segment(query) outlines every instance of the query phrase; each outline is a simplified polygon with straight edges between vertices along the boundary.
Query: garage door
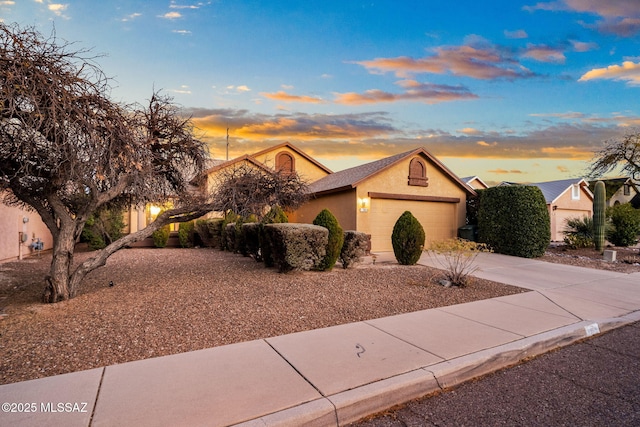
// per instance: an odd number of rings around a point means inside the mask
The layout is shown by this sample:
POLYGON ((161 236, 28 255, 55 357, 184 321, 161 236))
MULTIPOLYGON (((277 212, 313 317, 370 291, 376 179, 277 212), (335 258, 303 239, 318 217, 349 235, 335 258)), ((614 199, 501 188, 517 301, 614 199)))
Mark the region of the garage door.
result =
POLYGON ((455 237, 457 232, 456 214, 455 209, 456 205, 452 203, 438 202, 394 200, 384 199, 372 199, 370 209, 372 232, 372 251, 392 251, 391 236, 394 224, 403 212, 408 210, 417 218, 425 230, 426 238, 426 247, 432 240, 440 240, 455 237))
POLYGON ((552 213, 555 217, 555 221, 552 221, 551 228, 551 241, 562 241, 564 238, 564 231, 566 227, 566 223, 567 219, 572 218, 582 218, 586 216, 591 217, 592 216, 591 211, 577 210, 558 209, 552 213))

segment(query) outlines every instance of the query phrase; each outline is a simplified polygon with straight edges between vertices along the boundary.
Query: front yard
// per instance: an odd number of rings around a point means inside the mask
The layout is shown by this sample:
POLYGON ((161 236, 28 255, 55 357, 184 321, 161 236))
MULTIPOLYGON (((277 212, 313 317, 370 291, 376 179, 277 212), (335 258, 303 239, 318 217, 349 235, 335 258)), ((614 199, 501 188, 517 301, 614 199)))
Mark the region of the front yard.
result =
MULTIPOLYGON (((106 266, 91 273, 86 279, 78 296, 72 300, 52 305, 39 303, 44 279, 51 260, 50 254, 0 265, 0 339, 0 384, 10 383, 152 357, 166 355, 414 311, 467 302, 520 292, 522 289, 477 279, 466 288, 445 288, 437 284, 439 271, 422 266, 402 266, 392 263, 360 266, 346 271, 337 266, 332 272, 299 272, 280 274, 248 258, 214 249, 159 249, 137 248, 123 250, 111 256, 106 266)), ((75 256, 78 262, 91 253, 81 251, 75 256)))

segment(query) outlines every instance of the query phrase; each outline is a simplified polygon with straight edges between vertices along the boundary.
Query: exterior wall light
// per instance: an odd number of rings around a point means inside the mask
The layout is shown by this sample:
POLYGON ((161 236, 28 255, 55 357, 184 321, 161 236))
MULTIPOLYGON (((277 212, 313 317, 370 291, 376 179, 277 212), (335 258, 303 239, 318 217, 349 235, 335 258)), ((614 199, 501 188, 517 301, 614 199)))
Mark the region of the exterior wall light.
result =
POLYGON ((359 211, 362 212, 369 212, 370 200, 368 197, 363 197, 365 198, 358 198, 358 203, 359 211))

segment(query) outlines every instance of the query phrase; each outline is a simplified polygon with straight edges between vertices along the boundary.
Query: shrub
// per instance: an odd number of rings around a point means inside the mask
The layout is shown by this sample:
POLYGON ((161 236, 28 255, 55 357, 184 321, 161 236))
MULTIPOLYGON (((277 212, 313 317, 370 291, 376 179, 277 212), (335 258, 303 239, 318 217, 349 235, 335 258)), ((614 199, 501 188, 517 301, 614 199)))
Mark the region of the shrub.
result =
POLYGON ((417 219, 409 211, 405 211, 396 222, 394 226, 391 238, 395 257, 399 264, 404 265, 413 265, 417 263, 422 253, 425 241, 425 233, 423 228, 417 219))
POLYGON ((236 222, 230 222, 232 223, 227 223, 223 229, 224 240, 225 240, 224 246, 226 250, 231 252, 235 252, 236 244, 236 222))
POLYGON ((255 259, 258 261, 263 260, 266 267, 274 267, 275 262, 271 254, 271 247, 267 241, 264 231, 264 225, 268 224, 283 223, 288 223, 288 218, 286 214, 280 206, 274 205, 266 215, 262 218, 259 236, 260 256, 255 259))
POLYGON ((540 188, 533 186, 518 185, 493 187, 483 190, 480 194, 480 200, 478 216, 478 242, 486 243, 493 251, 504 254, 522 257, 531 258, 542 256, 550 243, 550 220, 545 200, 540 188))
POLYGON ((251 257, 258 261, 261 261, 260 235, 262 224, 254 222, 242 224, 242 232, 245 250, 246 255, 251 257))
POLYGON ((322 262, 326 254, 326 248, 328 241, 328 231, 325 227, 307 224, 298 224, 276 223, 264 225, 265 242, 270 248, 274 263, 278 268, 280 272, 287 272, 293 270, 307 270, 318 269, 322 262))
POLYGON ((153 238, 154 246, 158 248, 162 248, 166 247, 170 234, 170 225, 168 224, 153 232, 152 237, 153 238))
POLYGON ((191 248, 195 246, 195 224, 194 220, 189 222, 184 222, 179 224, 178 235, 179 243, 182 248, 191 248))
POLYGON ((205 247, 220 247, 221 231, 221 226, 223 222, 223 219, 200 219, 195 222, 195 231, 205 247))
POLYGON ((585 248, 594 246, 593 225, 593 218, 586 216, 582 218, 568 218, 566 221, 566 225, 563 231, 565 236, 564 241, 567 246, 572 249, 585 248))
MULTIPOLYGON (((226 213, 222 223, 220 226, 221 230, 220 247, 221 250, 226 250, 233 251, 234 247, 233 245, 229 247, 228 244, 230 239, 227 233, 230 229, 226 226, 230 223, 235 223, 238 218, 238 215, 232 212, 226 213)), ((235 241, 235 236, 231 237, 232 241, 235 241)), ((235 229, 233 229, 233 233, 235 234, 235 229)))
POLYGON ((344 232, 344 242, 340 254, 339 259, 344 269, 348 268, 361 260, 361 258, 365 255, 368 248, 369 248, 370 236, 362 232, 348 230, 344 232))
POLYGON ((607 236, 607 240, 616 246, 634 246, 638 241, 638 234, 640 234, 640 211, 633 208, 630 203, 626 203, 613 206, 607 210, 610 217, 612 226, 607 236))
POLYGON ((235 225, 235 230, 234 251, 243 255, 244 256, 249 256, 247 245, 246 237, 244 231, 244 224, 255 223, 257 220, 254 214, 250 216, 246 218, 237 218, 235 225))
POLYGON ((124 221, 123 211, 119 210, 105 209, 100 209, 92 215, 87 220, 81 234, 81 240, 87 242, 89 248, 93 250, 101 249, 123 236, 123 230, 125 226, 124 221))
POLYGON ((340 254, 344 241, 343 231, 334 215, 327 209, 323 209, 316 217, 313 222, 314 225, 322 226, 329 231, 325 257, 320 265, 317 269, 324 271, 331 270, 335 264, 340 254))
POLYGON ((486 244, 478 243, 458 238, 441 241, 436 241, 431 243, 429 254, 433 259, 443 267, 446 279, 453 285, 463 287, 468 283, 468 276, 479 268, 475 265, 475 260, 479 253, 484 252, 492 252, 486 244))

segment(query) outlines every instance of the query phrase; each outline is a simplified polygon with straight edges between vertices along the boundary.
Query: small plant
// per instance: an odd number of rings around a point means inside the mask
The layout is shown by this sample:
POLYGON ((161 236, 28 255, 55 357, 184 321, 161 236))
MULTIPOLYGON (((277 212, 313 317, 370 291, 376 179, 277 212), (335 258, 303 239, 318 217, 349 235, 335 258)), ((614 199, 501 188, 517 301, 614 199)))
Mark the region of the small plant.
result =
POLYGON ((630 203, 616 205, 608 209, 608 213, 611 219, 612 227, 607 236, 607 240, 616 246, 634 246, 638 241, 638 234, 640 234, 640 210, 634 209, 630 203))
POLYGON ((326 254, 318 269, 322 271, 327 271, 332 269, 336 262, 340 254, 344 241, 343 231, 334 215, 327 209, 323 209, 316 217, 313 222, 313 224, 327 228, 329 232, 328 238, 328 242, 326 250, 326 254))
POLYGON ((564 241, 567 247, 571 249, 587 248, 594 246, 593 219, 587 216, 580 218, 576 217, 567 219, 565 228, 563 232, 565 236, 564 241))
POLYGON ((425 241, 425 233, 423 227, 415 217, 409 211, 405 211, 396 222, 394 226, 391 238, 395 257, 399 264, 404 265, 415 265, 419 259, 422 253, 425 241))
POLYGON ((167 224, 154 232, 152 235, 154 246, 158 248, 162 248, 166 247, 169 239, 170 233, 170 226, 171 225, 167 224))
POLYGON ((469 276, 479 268, 475 264, 475 260, 480 252, 492 252, 490 248, 485 244, 457 238, 445 240, 432 242, 430 247, 429 254, 433 259, 443 267, 445 273, 445 277, 452 285, 463 287, 468 283, 469 276))

